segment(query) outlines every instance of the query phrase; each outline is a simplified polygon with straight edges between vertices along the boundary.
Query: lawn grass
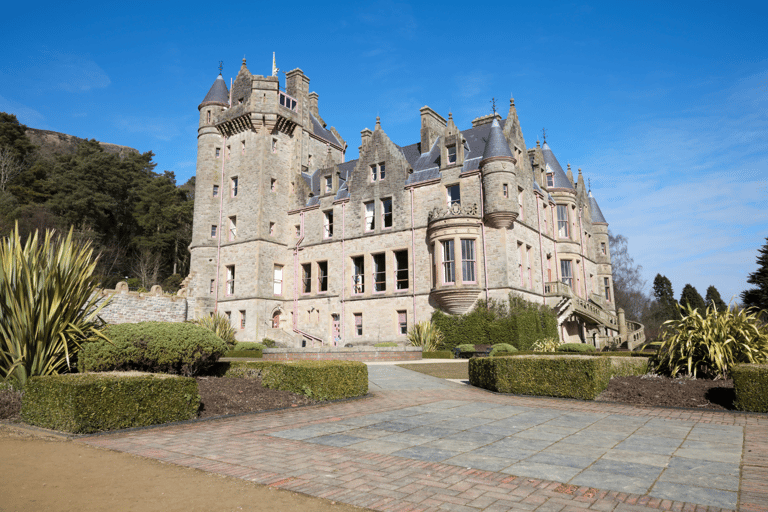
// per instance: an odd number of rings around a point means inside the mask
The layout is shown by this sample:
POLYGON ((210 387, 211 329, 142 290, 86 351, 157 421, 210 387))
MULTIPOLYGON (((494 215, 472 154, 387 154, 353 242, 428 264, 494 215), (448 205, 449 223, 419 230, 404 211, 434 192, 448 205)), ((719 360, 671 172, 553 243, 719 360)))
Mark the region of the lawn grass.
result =
POLYGON ((410 370, 436 377, 446 379, 468 379, 468 360, 460 362, 444 363, 410 364, 398 364, 397 366, 410 370))

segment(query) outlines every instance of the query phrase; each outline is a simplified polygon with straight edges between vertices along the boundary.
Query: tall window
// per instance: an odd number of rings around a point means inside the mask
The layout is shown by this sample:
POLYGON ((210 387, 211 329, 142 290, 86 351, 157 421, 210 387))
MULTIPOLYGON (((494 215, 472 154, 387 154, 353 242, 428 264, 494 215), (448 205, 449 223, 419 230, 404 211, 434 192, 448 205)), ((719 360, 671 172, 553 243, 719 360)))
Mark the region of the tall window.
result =
POLYGON ((322 261, 318 263, 318 292, 328 292, 328 261, 322 261))
POLYGON ((568 215, 567 205, 557 205, 558 231, 558 238, 569 238, 568 215))
POLYGON ((548 215, 549 215, 546 204, 544 204, 543 207, 543 215, 544 229, 543 233, 549 235, 548 222, 548 215))
POLYGON ((561 281, 569 286, 573 286, 572 266, 572 262, 569 260, 561 260, 561 281))
POLYGON ((526 255, 527 271, 527 275, 529 288, 533 289, 532 274, 533 276, 532 270, 531 247, 526 245, 526 255))
POLYGON ((605 242, 601 242, 600 245, 601 254, 604 255, 608 254, 607 253, 606 243, 605 242))
POLYGON ((454 240, 447 240, 442 242, 443 254, 443 282, 446 284, 451 284, 455 283, 455 273, 454 250, 454 240))
POLYGON ((460 204, 460 184, 449 186, 446 188, 447 192, 447 201, 449 207, 455 204, 460 204))
POLYGON ((234 177, 232 178, 231 179, 231 196, 235 198, 238 194, 238 177, 234 177))
POLYGON ((518 243, 519 270, 520 280, 520 286, 525 288, 524 271, 525 264, 524 259, 524 249, 522 243, 518 243))
POLYGON ((554 187, 554 177, 553 173, 547 173, 546 177, 547 181, 547 187, 554 187))
POLYGON ((311 293, 311 286, 312 270, 311 272, 312 266, 310 262, 306 264, 302 264, 302 293, 311 293))
POLYGON ((476 281, 475 270, 475 253, 474 240, 470 239, 462 239, 461 242, 462 264, 462 281, 467 283, 476 281))
POLYGON ((373 255, 374 272, 373 276, 374 280, 374 292, 381 292, 386 290, 386 262, 385 253, 373 255))
POLYGON ((398 331, 400 335, 407 335, 408 330, 407 319, 407 311, 397 311, 398 317, 398 331))
POLYGON ((547 282, 552 282, 552 275, 551 260, 552 262, 551 256, 547 256, 547 282))
POLYGON ((333 235, 333 210, 329 210, 324 213, 324 238, 331 238, 333 235))
POLYGON ((227 277, 226 284, 226 295, 229 296, 234 295, 235 291, 235 265, 227 265, 226 268, 227 277))
POLYGON ((365 203, 365 231, 373 231, 375 227, 375 203, 373 201, 365 203))
POLYGON ((211 279, 210 282, 210 289, 209 293, 212 294, 215 292, 215 279, 211 279))
POLYGON ((520 220, 525 220, 525 211, 523 197, 523 191, 522 189, 518 189, 518 196, 519 216, 520 220))
POLYGON ((401 251, 395 251, 396 273, 396 290, 404 290, 409 288, 408 252, 406 249, 401 251))
POLYGON ((213 189, 212 194, 213 197, 217 197, 219 193, 219 185, 213 185, 213 189))
POLYGON ((392 203, 391 197, 386 199, 382 199, 381 203, 382 205, 382 228, 391 228, 393 220, 392 203))
POLYGON ((207 123, 210 124, 211 122, 211 112, 209 109, 207 112, 207 123))
POLYGON ((272 141, 271 149, 273 154, 276 153, 277 153, 277 148, 278 140, 275 138, 273 138, 272 141))
POLYGON ((215 225, 211 225, 211 238, 216 238, 217 234, 217 226, 215 225))
POLYGON ((333 186, 332 180, 332 176, 326 176, 325 179, 325 193, 329 193, 332 192, 333 186))
POLYGON ((279 265, 274 265, 273 289, 275 295, 282 295, 283 270, 283 266, 279 265))
POLYGON ((504 183, 502 187, 502 192, 503 198, 507 198, 509 197, 508 184, 504 183))
POLYGON ((217 147, 215 149, 215 157, 218 158, 221 156, 221 148, 217 147))
POLYGON ((457 150, 456 145, 452 145, 447 148, 448 165, 455 164, 457 161, 457 150))
POLYGON ((362 313, 354 313, 355 329, 356 336, 362 336, 363 334, 363 324, 362 313))
POLYGON ((353 257, 353 294, 360 294, 364 293, 364 256, 353 257))
POLYGON ((610 283, 609 278, 605 277, 604 280, 604 285, 605 295, 606 301, 610 302, 611 300, 610 287, 610 283))
POLYGON ((383 162, 379 164, 379 179, 382 180, 385 178, 385 165, 383 162))
POLYGON ((241 310, 239 311, 240 315, 240 328, 241 330, 245 329, 246 325, 246 312, 245 310, 241 310))
POLYGON ((229 217, 229 236, 228 240, 231 241, 235 240, 237 237, 237 221, 236 216, 231 216, 233 217, 229 217))

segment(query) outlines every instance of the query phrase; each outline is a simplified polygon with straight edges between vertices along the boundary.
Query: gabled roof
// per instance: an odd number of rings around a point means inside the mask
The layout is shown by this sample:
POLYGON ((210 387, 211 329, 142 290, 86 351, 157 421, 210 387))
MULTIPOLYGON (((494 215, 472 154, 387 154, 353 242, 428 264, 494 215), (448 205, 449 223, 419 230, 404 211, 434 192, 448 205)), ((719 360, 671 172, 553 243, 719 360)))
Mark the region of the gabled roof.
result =
POLYGON ((542 144, 542 154, 544 159, 545 167, 547 173, 553 173, 554 181, 554 188, 564 188, 573 190, 573 186, 560 165, 546 141, 542 144))
POLYGON ((495 157, 503 157, 514 158, 502 130, 497 118, 494 118, 490 128, 487 141, 484 149, 482 158, 483 160, 495 157))
POLYGON ((214 83, 200 105, 200 107, 213 104, 224 106, 229 106, 229 91, 225 82, 221 74, 216 79, 214 83))
POLYGON ((343 147, 341 143, 329 130, 325 129, 315 116, 311 112, 309 115, 311 120, 312 128, 314 134, 322 139, 327 141, 339 147, 343 147))
POLYGON ((590 190, 589 195, 590 208, 592 223, 603 223, 608 224, 600 209, 600 208, 596 200, 592 195, 590 190))

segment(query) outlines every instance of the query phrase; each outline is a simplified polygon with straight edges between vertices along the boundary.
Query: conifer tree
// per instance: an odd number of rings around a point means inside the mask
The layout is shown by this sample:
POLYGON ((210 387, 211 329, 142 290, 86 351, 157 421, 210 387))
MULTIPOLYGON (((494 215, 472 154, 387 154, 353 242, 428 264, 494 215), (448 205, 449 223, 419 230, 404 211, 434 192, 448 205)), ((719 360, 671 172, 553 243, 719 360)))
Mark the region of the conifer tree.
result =
POLYGON ((719 292, 719 291, 712 285, 707 288, 705 300, 707 308, 712 307, 717 311, 721 312, 726 310, 728 306, 723 300, 719 292))
POLYGON ((655 307, 656 311, 656 320, 660 323, 677 317, 676 302, 673 291, 672 285, 669 279, 658 273, 654 280, 653 287, 653 292, 656 303, 655 307))
POLYGON ((704 300, 695 288, 691 284, 686 284, 681 292, 680 305, 683 309, 689 306, 693 309, 703 312, 706 306, 704 300))
POLYGON ((757 258, 758 269, 749 275, 747 279, 748 283, 755 285, 755 287, 743 291, 741 295, 742 302, 745 307, 752 307, 768 311, 768 238, 766 238, 766 244, 758 250, 759 254, 757 258))

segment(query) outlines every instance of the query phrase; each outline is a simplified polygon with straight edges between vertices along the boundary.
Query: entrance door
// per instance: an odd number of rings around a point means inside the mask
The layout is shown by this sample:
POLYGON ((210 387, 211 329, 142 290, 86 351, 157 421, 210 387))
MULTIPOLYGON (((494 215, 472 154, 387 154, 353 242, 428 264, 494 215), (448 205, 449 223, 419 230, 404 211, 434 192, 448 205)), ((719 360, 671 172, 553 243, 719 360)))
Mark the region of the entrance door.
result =
POLYGON ((332 337, 334 346, 337 346, 340 341, 340 318, 338 314, 332 314, 332 337))

